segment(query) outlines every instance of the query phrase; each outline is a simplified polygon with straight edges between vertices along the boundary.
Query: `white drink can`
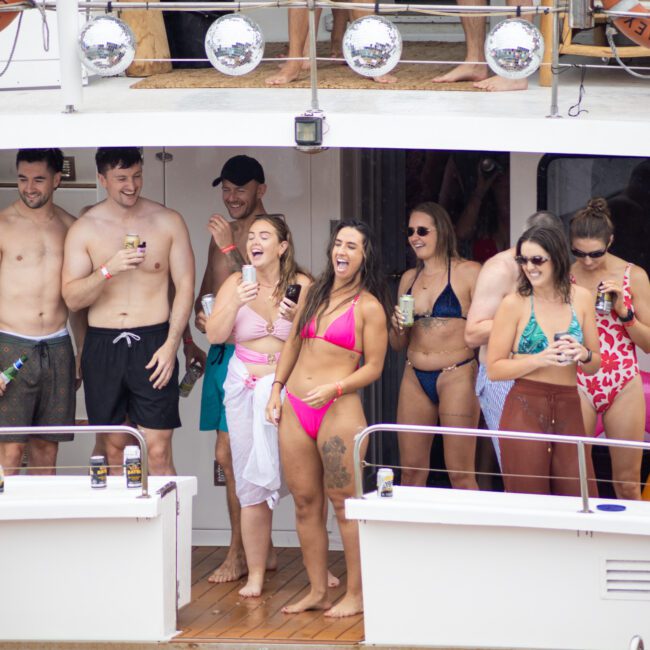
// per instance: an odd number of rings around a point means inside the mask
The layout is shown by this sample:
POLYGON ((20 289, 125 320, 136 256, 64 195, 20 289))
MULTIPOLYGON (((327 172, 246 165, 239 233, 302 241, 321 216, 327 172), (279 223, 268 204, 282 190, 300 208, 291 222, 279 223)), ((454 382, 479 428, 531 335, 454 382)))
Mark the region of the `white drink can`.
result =
POLYGON ((256 281, 256 268, 252 265, 242 265, 242 279, 244 282, 255 283, 256 281))
POLYGON ((379 497, 385 498, 389 498, 393 497, 393 488, 394 474, 392 469, 388 468, 380 468, 377 473, 377 492, 379 497))
POLYGON ((142 486, 142 470, 141 463, 140 448, 135 445, 131 445, 124 448, 124 464, 127 488, 136 488, 142 486))
POLYGON ((206 294, 202 296, 201 301, 202 307, 206 317, 210 316, 212 312, 215 300, 214 294, 206 294))

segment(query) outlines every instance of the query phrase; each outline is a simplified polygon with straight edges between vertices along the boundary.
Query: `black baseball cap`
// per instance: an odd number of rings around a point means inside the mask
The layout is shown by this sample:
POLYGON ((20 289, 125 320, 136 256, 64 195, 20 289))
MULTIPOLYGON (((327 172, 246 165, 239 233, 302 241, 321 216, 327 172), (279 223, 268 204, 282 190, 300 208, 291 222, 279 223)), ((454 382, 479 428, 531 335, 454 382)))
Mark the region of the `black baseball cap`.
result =
POLYGON ((246 155, 238 155, 231 158, 224 164, 219 177, 212 182, 212 186, 215 187, 220 184, 223 179, 231 182, 237 186, 242 186, 253 180, 261 183, 265 183, 265 177, 263 169, 260 163, 255 159, 246 155))

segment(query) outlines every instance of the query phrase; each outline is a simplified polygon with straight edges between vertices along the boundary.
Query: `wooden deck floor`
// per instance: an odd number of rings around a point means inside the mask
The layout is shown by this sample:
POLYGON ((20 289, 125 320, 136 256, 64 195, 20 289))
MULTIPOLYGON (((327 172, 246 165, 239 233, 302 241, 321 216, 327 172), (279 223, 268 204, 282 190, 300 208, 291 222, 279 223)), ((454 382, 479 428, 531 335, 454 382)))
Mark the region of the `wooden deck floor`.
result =
MULTIPOLYGON (((267 579, 262 597, 254 599, 242 599, 238 593, 244 581, 216 585, 208 582, 207 578, 225 557, 226 548, 206 547, 194 547, 192 555, 192 601, 180 611, 178 625, 182 634, 174 638, 174 643, 214 642, 315 644, 354 645, 364 639, 363 615, 340 619, 328 619, 319 612, 307 612, 295 615, 282 614, 280 610, 284 605, 295 600, 307 590, 308 583, 299 548, 278 548, 278 570, 267 573, 267 579)), ((330 591, 335 600, 344 594, 345 570, 343 552, 329 552, 330 571, 341 580, 342 585, 330 591)))

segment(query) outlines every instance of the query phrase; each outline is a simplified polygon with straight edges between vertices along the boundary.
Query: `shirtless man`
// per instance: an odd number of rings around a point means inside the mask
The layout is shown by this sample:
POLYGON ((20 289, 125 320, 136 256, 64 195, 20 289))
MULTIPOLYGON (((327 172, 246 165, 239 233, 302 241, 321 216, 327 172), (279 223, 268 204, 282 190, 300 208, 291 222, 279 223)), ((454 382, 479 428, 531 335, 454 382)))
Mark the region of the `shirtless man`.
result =
MULTIPOLYGON (((88 328, 82 361, 87 412, 90 425, 116 425, 128 421, 141 430, 147 441, 150 473, 156 475, 174 475, 171 441, 174 428, 180 426, 177 351, 191 311, 194 287, 194 259, 186 226, 180 214, 142 196, 142 153, 135 147, 97 149, 96 160, 99 180, 108 197, 88 210, 71 228, 66 240, 63 273, 63 296, 72 312, 89 307, 88 328), (124 248, 124 238, 127 233, 137 233, 147 249, 124 248), (170 280, 175 290, 171 309, 169 298, 170 280)), ((128 434, 106 435, 106 449, 109 465, 122 465, 124 447, 132 441, 128 434)))
MULTIPOLYGON (((446 83, 462 81, 474 81, 473 86, 484 90, 492 91, 525 90, 528 86, 528 79, 508 79, 498 76, 489 76, 489 68, 485 62, 484 45, 486 33, 486 17, 470 17, 462 16, 461 21, 466 40, 466 53, 465 62, 446 73, 435 77, 432 81, 436 83, 446 83)), ((507 0, 507 6, 532 6, 532 0, 507 0)), ((458 5, 482 5, 487 4, 485 0, 458 0, 458 5)))
MULTIPOLYGON (((53 194, 61 182, 63 155, 59 149, 20 149, 16 158, 19 199, 0 212, 0 370, 8 367, 24 353, 28 358, 15 380, 8 385, 0 378, 0 427, 75 425, 75 357, 67 329, 68 311, 61 295, 61 273, 65 235, 75 221, 72 216, 53 203, 53 194)), ((72 440, 74 434, 52 434, 37 437, 22 435, 0 437, 0 462, 8 475, 19 471, 26 445, 28 452, 28 465, 35 468, 33 473, 54 474, 59 441, 72 440)), ((77 348, 82 348, 85 329, 85 312, 69 317, 77 348)))
MULTIPOLYGON (((199 297, 209 293, 216 294, 224 280, 232 273, 240 270, 246 257, 246 241, 249 228, 256 215, 266 214, 262 199, 266 191, 264 170, 258 161, 248 156, 240 155, 231 158, 224 164, 220 176, 213 181, 214 188, 221 183, 223 200, 232 221, 228 222, 221 214, 213 214, 208 223, 208 228, 212 235, 209 246, 208 259, 199 294, 194 307, 196 315, 195 325, 200 331, 205 332, 206 317, 199 297)), ((248 572, 241 536, 240 517, 240 505, 236 495, 229 436, 225 416, 223 384, 234 344, 211 345, 208 355, 202 393, 200 430, 205 431, 217 430, 215 458, 224 471, 228 511, 232 529, 230 546, 225 560, 209 578, 210 582, 223 582, 236 581, 248 572)))
MULTIPOLYGON (((492 328, 493 319, 501 302, 506 295, 515 291, 519 277, 519 268, 515 261, 516 249, 512 247, 495 255, 486 261, 479 274, 476 284, 473 299, 468 313, 465 334, 465 341, 468 346, 475 348, 480 346, 479 357, 479 370, 476 382, 476 391, 485 420, 489 430, 498 430, 505 400, 514 382, 510 381, 492 381, 488 379, 485 364, 487 345, 492 328)), ((551 213, 543 211, 532 214, 526 221, 525 230, 533 226, 544 225, 561 226, 560 220, 551 213)), ((495 449, 499 457, 498 439, 494 438, 495 449)))

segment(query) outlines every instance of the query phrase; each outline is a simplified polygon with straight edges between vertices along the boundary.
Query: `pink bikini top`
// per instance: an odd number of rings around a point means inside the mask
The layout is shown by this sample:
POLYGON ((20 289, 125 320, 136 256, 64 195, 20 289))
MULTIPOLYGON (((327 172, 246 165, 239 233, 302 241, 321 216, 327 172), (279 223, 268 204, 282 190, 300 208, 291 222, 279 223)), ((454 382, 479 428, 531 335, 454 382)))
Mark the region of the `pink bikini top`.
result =
POLYGON ((271 335, 283 341, 287 340, 292 326, 291 322, 281 317, 277 319, 272 323, 268 323, 264 318, 247 305, 243 305, 239 310, 236 317, 233 329, 233 335, 236 343, 239 344, 252 340, 259 339, 271 335))
POLYGON ((301 338, 306 339, 319 339, 324 340, 339 347, 362 354, 362 351, 355 349, 356 333, 356 326, 354 312, 354 308, 358 301, 360 296, 356 295, 349 308, 329 324, 322 336, 317 336, 316 331, 317 325, 315 317, 308 323, 303 328, 301 332, 301 338))

